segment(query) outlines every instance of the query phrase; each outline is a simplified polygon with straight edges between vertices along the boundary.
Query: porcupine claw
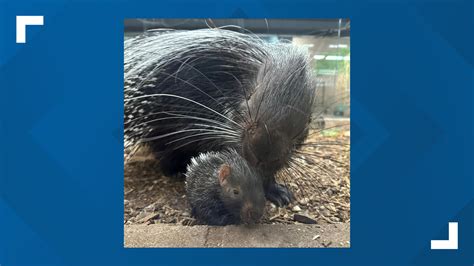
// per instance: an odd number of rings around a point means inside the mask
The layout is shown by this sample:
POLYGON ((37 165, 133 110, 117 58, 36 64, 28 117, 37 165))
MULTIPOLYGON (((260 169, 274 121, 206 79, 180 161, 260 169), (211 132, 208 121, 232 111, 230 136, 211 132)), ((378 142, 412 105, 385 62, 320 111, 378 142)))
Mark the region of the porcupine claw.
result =
POLYGON ((265 197, 270 201, 279 207, 282 207, 287 205, 292 202, 294 198, 292 192, 285 186, 274 182, 270 184, 269 184, 265 192, 265 197))

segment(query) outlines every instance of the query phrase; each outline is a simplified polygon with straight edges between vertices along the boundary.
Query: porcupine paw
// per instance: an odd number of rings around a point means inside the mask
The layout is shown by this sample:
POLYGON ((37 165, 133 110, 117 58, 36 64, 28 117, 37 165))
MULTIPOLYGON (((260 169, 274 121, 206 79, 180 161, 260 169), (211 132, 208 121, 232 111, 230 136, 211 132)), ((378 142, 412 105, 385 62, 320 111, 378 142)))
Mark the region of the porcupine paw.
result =
POLYGON ((265 197, 270 201, 279 207, 282 207, 287 205, 293 201, 294 197, 293 198, 293 193, 285 186, 281 185, 277 183, 271 183, 267 188, 265 193, 265 197))

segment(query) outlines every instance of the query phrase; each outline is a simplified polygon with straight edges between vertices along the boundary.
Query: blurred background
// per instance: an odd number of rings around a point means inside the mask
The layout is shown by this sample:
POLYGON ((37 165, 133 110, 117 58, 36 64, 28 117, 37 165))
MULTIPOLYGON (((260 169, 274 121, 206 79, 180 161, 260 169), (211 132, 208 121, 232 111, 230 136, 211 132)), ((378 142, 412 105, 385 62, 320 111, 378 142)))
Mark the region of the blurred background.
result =
POLYGON ((317 103, 315 112, 317 116, 327 120, 350 117, 350 19, 345 19, 126 19, 125 24, 125 40, 149 30, 186 30, 222 27, 244 33, 254 33, 267 42, 289 42, 306 48, 311 56, 313 70, 317 78, 317 103), (236 27, 227 27, 231 25, 236 27))

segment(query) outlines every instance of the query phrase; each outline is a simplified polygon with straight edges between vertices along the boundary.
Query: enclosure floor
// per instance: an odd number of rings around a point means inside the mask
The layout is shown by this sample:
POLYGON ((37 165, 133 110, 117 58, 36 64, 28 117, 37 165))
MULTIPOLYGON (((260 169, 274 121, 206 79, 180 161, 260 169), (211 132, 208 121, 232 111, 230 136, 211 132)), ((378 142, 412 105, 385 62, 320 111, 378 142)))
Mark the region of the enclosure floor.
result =
POLYGON ((126 225, 124 233, 124 246, 128 248, 157 247, 327 247, 346 248, 350 247, 350 224, 318 225, 284 225, 280 224, 270 225, 258 225, 253 227, 237 226, 226 226, 222 227, 216 226, 181 226, 166 224, 155 224, 151 225, 126 225))

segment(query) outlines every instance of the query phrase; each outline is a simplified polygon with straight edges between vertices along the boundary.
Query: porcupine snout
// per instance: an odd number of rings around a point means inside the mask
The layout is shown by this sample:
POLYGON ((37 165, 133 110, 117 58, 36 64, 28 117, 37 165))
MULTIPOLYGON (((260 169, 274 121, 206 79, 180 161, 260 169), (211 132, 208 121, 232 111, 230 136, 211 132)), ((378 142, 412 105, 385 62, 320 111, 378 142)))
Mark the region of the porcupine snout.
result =
POLYGON ((241 215, 241 221, 245 224, 254 224, 258 222, 261 218, 263 214, 263 208, 260 208, 256 206, 250 202, 251 201, 245 203, 242 207, 240 217, 241 215))
POLYGON ((244 156, 249 162, 252 165, 267 172, 272 172, 278 170, 278 168, 285 160, 289 155, 289 151, 287 142, 287 138, 283 137, 278 130, 274 130, 264 123, 256 123, 247 127, 243 143, 243 152, 244 156))

